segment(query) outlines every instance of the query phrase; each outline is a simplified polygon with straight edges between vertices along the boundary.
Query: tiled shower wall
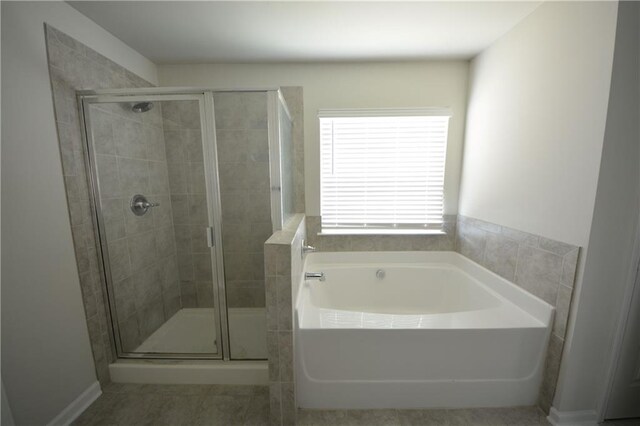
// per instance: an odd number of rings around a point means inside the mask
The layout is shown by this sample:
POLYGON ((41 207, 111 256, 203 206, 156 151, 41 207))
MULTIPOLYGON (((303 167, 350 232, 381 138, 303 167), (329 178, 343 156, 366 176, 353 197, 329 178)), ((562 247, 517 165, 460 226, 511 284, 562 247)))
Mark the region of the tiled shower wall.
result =
POLYGON ((206 189, 199 106, 198 101, 167 101, 162 103, 162 112, 171 197, 178 255, 178 263, 182 301, 184 307, 213 308, 214 304, 213 284, 210 248, 208 247, 206 234, 208 223, 206 189))
POLYGON ((269 153, 267 118, 267 92, 226 92, 214 94, 216 131, 221 198, 222 202, 222 233, 224 248, 227 304, 229 308, 244 307, 265 307, 264 274, 264 243, 272 233, 270 194, 269 153))
POLYGON ((87 179, 84 162, 84 148, 82 141, 75 90, 88 89, 138 87, 150 87, 150 84, 124 68, 72 38, 50 26, 46 25, 45 31, 55 115, 62 160, 62 165, 77 263, 84 306, 87 318, 88 328, 98 378, 103 385, 109 382, 108 364, 113 361, 113 354, 109 321, 105 301, 104 286, 99 268, 87 179))
POLYGON ((458 216, 456 251, 512 282, 536 296, 544 300, 556 308, 552 333, 549 344, 539 402, 540 406, 548 412, 552 402, 557 382, 568 317, 579 253, 578 247, 506 227, 483 221, 462 216, 458 216))
POLYGON ((150 335, 181 308, 181 301, 172 212, 160 105, 145 113, 134 113, 128 103, 93 104, 89 116, 93 135, 98 173, 100 198, 108 245, 109 263, 116 305, 116 311, 123 351, 132 352, 150 335), (129 208, 130 199, 136 194, 144 194, 150 202, 156 202, 160 205, 151 209, 143 216, 136 216, 129 208))

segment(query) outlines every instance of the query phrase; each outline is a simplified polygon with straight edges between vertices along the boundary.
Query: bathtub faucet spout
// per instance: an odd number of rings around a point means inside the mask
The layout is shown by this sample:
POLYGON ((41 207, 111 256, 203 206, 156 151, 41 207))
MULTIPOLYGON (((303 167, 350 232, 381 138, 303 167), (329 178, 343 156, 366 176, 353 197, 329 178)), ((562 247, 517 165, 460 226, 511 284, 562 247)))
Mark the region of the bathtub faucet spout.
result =
POLYGON ((325 281, 325 276, 323 272, 305 272, 305 280, 313 279, 317 279, 320 281, 325 281))

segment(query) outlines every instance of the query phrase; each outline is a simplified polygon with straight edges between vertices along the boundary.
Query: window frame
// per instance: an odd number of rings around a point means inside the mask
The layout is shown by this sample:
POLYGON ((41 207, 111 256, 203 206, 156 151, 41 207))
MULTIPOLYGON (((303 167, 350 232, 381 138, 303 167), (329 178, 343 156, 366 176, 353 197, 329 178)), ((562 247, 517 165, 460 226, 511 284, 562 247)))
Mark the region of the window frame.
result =
POLYGON ((323 172, 322 157, 323 153, 322 128, 322 119, 364 117, 362 118, 389 117, 438 117, 447 118, 446 127, 446 137, 444 142, 443 167, 442 177, 443 181, 442 188, 442 212, 441 221, 437 225, 426 223, 421 227, 417 227, 413 224, 407 226, 397 225, 391 227, 387 225, 377 225, 358 227, 327 227, 321 219, 321 228, 319 235, 445 235, 445 221, 446 165, 446 159, 449 146, 450 120, 453 115, 450 107, 424 107, 422 108, 363 108, 341 109, 319 109, 318 114, 318 119, 320 158, 320 208, 322 217, 323 203, 323 172))

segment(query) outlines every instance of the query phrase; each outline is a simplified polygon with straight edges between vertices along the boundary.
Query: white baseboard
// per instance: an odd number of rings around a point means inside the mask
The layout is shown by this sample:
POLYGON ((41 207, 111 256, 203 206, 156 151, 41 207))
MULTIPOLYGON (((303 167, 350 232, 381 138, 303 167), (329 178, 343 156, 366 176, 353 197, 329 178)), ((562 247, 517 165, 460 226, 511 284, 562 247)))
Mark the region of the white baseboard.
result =
POLYGON ((95 381, 50 422, 49 422, 47 426, 67 426, 83 413, 102 393, 100 385, 98 381, 95 381))
POLYGON ((553 426, 598 426, 597 414, 595 410, 573 411, 564 412, 558 411, 555 407, 551 407, 549 416, 546 418, 553 426))

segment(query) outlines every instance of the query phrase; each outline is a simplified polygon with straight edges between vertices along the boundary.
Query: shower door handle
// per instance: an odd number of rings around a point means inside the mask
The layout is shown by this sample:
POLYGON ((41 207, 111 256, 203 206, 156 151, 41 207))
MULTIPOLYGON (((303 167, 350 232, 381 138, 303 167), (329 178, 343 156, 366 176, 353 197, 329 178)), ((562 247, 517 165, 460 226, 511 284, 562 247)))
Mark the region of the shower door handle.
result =
POLYGON ((207 227, 206 229, 205 227, 207 238, 207 243, 208 247, 212 248, 215 246, 214 229, 213 227, 207 227))

